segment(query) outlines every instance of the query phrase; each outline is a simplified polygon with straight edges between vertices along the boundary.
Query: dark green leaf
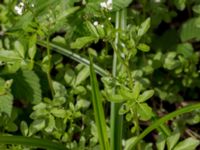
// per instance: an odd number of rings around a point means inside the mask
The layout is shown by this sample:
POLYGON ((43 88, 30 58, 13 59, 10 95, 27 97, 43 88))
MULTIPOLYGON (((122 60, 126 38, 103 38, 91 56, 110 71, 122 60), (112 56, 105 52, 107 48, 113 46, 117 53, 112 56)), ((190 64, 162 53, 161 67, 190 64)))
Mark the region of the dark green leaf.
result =
POLYGON ((14 97, 18 99, 25 100, 29 101, 33 103, 37 103, 41 101, 41 89, 40 82, 38 76, 32 71, 26 70, 22 70, 18 72, 13 76, 12 76, 14 81, 13 82, 12 90, 14 97))

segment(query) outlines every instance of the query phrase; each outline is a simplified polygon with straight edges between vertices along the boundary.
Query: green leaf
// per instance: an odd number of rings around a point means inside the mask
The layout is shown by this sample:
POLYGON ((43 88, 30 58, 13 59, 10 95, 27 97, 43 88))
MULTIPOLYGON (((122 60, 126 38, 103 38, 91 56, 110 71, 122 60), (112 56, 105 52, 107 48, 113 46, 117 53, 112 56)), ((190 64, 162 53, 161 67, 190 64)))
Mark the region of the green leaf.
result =
POLYGON ((167 139, 167 146, 168 150, 172 150, 179 140, 180 136, 180 132, 176 132, 174 133, 169 137, 167 139))
POLYGON ((58 16, 57 21, 64 19, 68 16, 72 14, 77 11, 80 7, 72 7, 70 8, 69 8, 63 11, 61 15, 58 16))
POLYGON ((98 40, 98 38, 93 36, 87 36, 83 37, 77 38, 75 42, 71 43, 71 45, 70 45, 72 49, 81 49, 87 45, 95 41, 96 40, 98 40))
POLYGON ((193 48, 191 44, 189 43, 182 43, 184 44, 179 44, 177 47, 177 53, 183 54, 182 55, 186 58, 191 58, 193 54, 193 48))
POLYGON ((66 116, 66 112, 67 114, 66 110, 58 108, 52 108, 50 111, 52 114, 53 115, 56 117, 61 118, 65 118, 66 116))
POLYGON ((145 103, 137 103, 138 108, 137 109, 138 115, 139 113, 140 120, 146 121, 150 119, 153 115, 153 113, 151 107, 150 107, 145 103))
POLYGON ((130 109, 130 105, 129 107, 128 103, 123 103, 125 104, 122 104, 119 110, 119 115, 123 115, 127 113, 130 109))
POLYGON ((144 35, 148 30, 150 27, 151 19, 149 18, 147 18, 141 25, 138 30, 138 36, 140 37, 144 35))
POLYGON ((29 132, 28 136, 31 136, 37 132, 41 130, 45 127, 45 120, 43 119, 36 119, 38 120, 34 120, 31 124, 29 128, 29 132))
POLYGON ((200 38, 200 29, 197 25, 196 23, 197 19, 198 18, 193 18, 188 20, 182 25, 180 33, 180 35, 182 42, 187 41, 192 39, 196 39, 199 40, 200 38))
POLYGON ((200 141, 196 139, 190 137, 190 138, 185 139, 185 140, 178 143, 173 150, 195 150, 196 148, 200 143, 200 141))
POLYGON ((121 96, 119 97, 121 97, 125 100, 129 100, 134 98, 135 94, 134 96, 135 93, 134 93, 127 88, 125 87, 121 87, 119 90, 119 92, 121 96))
POLYGON ((141 84, 139 82, 135 82, 133 89, 133 95, 132 99, 136 100, 139 96, 141 89, 141 84))
POLYGON ((147 45, 143 43, 140 43, 137 47, 138 49, 144 52, 146 52, 150 51, 150 47, 147 45))
POLYGON ((36 52, 36 42, 37 38, 36 34, 35 34, 31 36, 29 40, 29 45, 28 54, 31 59, 34 59, 36 52))
POLYGON ((150 98, 154 95, 154 90, 148 90, 144 92, 138 97, 137 102, 144 102, 150 98))
POLYGON ((51 133, 55 127, 56 122, 55 124, 55 118, 51 115, 49 115, 48 118, 48 122, 46 128, 45 126, 45 131, 49 133, 51 133))
POLYGON ((90 82, 92 89, 92 101, 94 113, 96 125, 97 126, 99 142, 100 143, 101 149, 105 150, 109 150, 110 148, 109 144, 108 139, 106 128, 106 123, 105 119, 104 112, 101 99, 99 88, 95 72, 94 71, 93 63, 91 57, 90 58, 90 82))
POLYGON ((24 58, 25 56, 25 50, 23 45, 21 45, 23 44, 18 41, 15 41, 14 43, 14 47, 15 49, 18 53, 21 58, 24 58))
POLYGON ((27 136, 28 134, 28 126, 26 122, 25 121, 21 121, 20 126, 20 130, 23 136, 27 136))
POLYGON ((2 61, 9 62, 13 62, 20 61, 23 59, 18 55, 20 54, 15 51, 7 50, 0 50, 0 60, 2 61))
POLYGON ((192 8, 195 13, 200 14, 200 4, 193 6, 193 8, 192 8))
POLYGON ((83 66, 83 67, 78 74, 76 78, 75 85, 76 86, 80 84, 85 80, 88 78, 89 74, 89 67, 85 66, 83 66))
POLYGON ((99 38, 99 35, 97 29, 90 21, 87 21, 85 22, 88 29, 92 36, 99 38))
POLYGON ((186 0, 174 0, 175 6, 180 10, 184 10, 186 6, 186 0))
POLYGON ((11 114, 13 106, 12 107, 13 101, 13 96, 9 93, 8 93, 4 95, 0 95, 0 113, 4 112, 5 113, 9 116, 11 116, 11 114))
POLYGON ((42 93, 39 79, 35 72, 27 70, 21 70, 16 73, 16 74, 12 76, 13 79, 12 92, 15 98, 20 99, 26 100, 29 101, 33 103, 37 103, 41 101, 42 97, 42 93), (23 91, 26 90, 26 92, 23 91))
POLYGON ((133 0, 122 0, 124 1, 120 0, 114 0, 112 3, 113 10, 112 8, 113 11, 118 11, 129 6, 133 0))
POLYGON ((165 143, 166 143, 165 139, 160 139, 157 143, 156 141, 156 146, 157 150, 164 150, 165 148, 165 143))

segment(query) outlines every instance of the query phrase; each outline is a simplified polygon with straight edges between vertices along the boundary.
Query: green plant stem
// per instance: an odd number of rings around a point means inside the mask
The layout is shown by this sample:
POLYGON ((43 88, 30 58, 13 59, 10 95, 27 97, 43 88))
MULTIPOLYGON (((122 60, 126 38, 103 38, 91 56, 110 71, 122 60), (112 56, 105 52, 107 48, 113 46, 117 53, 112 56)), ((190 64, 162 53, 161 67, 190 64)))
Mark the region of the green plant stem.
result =
MULTIPOLYGON (((56 52, 71 59, 83 64, 88 66, 90 65, 90 61, 88 59, 84 58, 81 56, 73 52, 58 45, 53 43, 49 43, 49 47, 53 49, 56 52)), ((105 70, 99 66, 95 64, 92 66, 94 66, 95 72, 102 76, 108 76, 111 74, 106 70, 105 70)), ((46 46, 48 45, 46 41, 40 40, 39 41, 38 39, 37 44, 44 47, 48 47, 46 46)))
POLYGON ((41 148, 49 150, 66 150, 65 146, 61 144, 57 143, 44 139, 34 138, 19 136, 6 136, 0 135, 0 144, 14 144, 18 145, 31 146, 39 148, 41 148))
POLYGON ((163 124, 167 121, 179 115, 190 112, 196 109, 200 109, 200 103, 196 104, 195 104, 188 106, 185 107, 177 110, 161 118, 156 121, 142 132, 137 138, 133 140, 132 144, 130 144, 130 146, 125 150, 133 150, 136 144, 152 131, 157 128, 162 124, 163 124))
POLYGON ((54 97, 55 93, 53 86, 53 84, 50 72, 51 70, 51 55, 50 50, 49 39, 49 35, 47 38, 47 48, 46 46, 47 50, 48 62, 48 71, 45 73, 47 73, 47 77, 50 89, 52 97, 54 97))
MULTIPOLYGON (((121 106, 121 104, 120 103, 116 103, 112 102, 111 105, 111 124, 110 122, 111 130, 111 137, 110 142, 111 150, 121 150, 122 148, 122 136, 123 120, 123 116, 118 113, 121 106)), ((116 13, 116 22, 115 20, 116 25, 115 26, 117 30, 121 28, 122 29, 124 29, 126 25, 126 9, 122 9, 124 10, 118 11, 116 13)), ((120 57, 117 53, 118 52, 117 47, 119 40, 119 35, 117 31, 116 35, 115 42, 113 46, 114 51, 113 58, 113 67, 112 74, 115 79, 117 75, 117 67, 118 63, 117 58, 120 57)), ((113 87, 113 92, 115 95, 115 87, 113 87)))

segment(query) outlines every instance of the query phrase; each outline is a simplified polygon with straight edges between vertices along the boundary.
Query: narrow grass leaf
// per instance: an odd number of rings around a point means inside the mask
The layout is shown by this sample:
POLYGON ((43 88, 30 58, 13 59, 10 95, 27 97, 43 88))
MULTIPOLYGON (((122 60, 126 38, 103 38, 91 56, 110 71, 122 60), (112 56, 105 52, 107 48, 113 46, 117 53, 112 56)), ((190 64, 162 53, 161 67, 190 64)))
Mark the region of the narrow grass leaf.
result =
POLYGON ((179 115, 193 111, 196 109, 200 109, 200 103, 198 103, 196 104, 190 105, 183 108, 177 110, 163 117, 156 121, 142 132, 129 146, 128 148, 127 146, 127 150, 131 150, 134 149, 134 148, 139 141, 140 141, 147 135, 152 131, 157 128, 162 124, 163 124, 167 121, 179 115))
MULTIPOLYGON (((52 49, 53 48, 54 51, 73 60, 88 66, 90 65, 90 61, 87 59, 79 55, 78 54, 71 51, 58 45, 53 43, 49 43, 49 45, 52 49)), ((110 73, 106 70, 105 70, 99 66, 95 64, 93 66, 96 73, 97 73, 102 76, 108 76, 110 73)), ((48 45, 46 41, 44 41, 38 40, 37 43, 38 44, 41 46, 47 47, 47 45, 48 45)))
POLYGON ((48 150, 67 150, 64 145, 50 141, 50 140, 35 138, 19 136, 6 136, 0 135, 0 144, 9 144, 22 145, 34 147, 41 148, 48 150))
POLYGON ((103 107, 102 105, 100 93, 98 83, 96 77, 96 75, 94 71, 93 63, 91 57, 90 58, 90 78, 92 90, 92 101, 93 105, 94 113, 96 124, 98 131, 98 136, 100 145, 102 150, 108 150, 110 149, 109 144, 106 128, 106 123, 104 113, 103 107))

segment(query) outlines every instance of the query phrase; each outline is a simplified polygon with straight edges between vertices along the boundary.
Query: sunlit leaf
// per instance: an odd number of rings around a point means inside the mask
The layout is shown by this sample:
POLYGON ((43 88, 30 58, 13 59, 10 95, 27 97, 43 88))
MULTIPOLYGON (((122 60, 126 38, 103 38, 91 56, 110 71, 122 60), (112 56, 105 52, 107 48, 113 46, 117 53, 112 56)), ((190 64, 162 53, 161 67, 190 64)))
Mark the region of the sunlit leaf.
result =
POLYGON ((196 139, 192 138, 189 138, 185 139, 185 140, 178 143, 173 150, 195 150, 196 148, 200 143, 200 141, 196 139))

